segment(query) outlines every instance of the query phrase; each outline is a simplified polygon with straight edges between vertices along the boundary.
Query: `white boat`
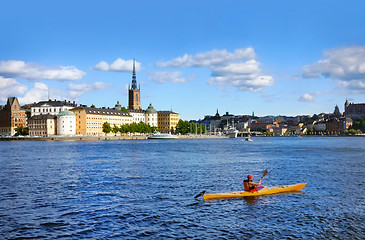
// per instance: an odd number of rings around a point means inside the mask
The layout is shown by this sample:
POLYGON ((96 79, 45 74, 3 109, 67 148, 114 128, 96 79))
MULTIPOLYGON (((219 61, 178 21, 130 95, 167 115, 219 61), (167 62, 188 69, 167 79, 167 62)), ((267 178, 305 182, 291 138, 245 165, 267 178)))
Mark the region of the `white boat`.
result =
POLYGON ((230 138, 237 138, 238 134, 239 131, 235 129, 230 129, 228 132, 229 139, 230 138))
POLYGON ((178 137, 177 135, 173 135, 169 133, 165 133, 155 132, 153 133, 155 134, 148 136, 148 139, 177 139, 178 137))

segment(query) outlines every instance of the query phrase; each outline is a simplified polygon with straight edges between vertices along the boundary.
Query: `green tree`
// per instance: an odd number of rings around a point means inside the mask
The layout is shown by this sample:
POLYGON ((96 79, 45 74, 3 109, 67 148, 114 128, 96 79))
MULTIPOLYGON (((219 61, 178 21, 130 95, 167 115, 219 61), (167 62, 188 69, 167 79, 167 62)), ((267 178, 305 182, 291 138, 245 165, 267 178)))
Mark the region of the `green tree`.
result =
POLYGON ((114 124, 113 128, 111 130, 116 136, 117 131, 118 133, 119 131, 120 130, 118 126, 114 124))
POLYGON ((130 112, 124 107, 123 108, 122 106, 121 111, 128 113, 130 112))
POLYGON ((29 128, 27 127, 26 127, 21 126, 17 127, 14 129, 17 133, 17 135, 29 135, 29 128))
POLYGON ((129 131, 130 133, 134 133, 137 132, 138 128, 138 124, 134 122, 130 124, 129 127, 129 131))
POLYGON ((190 126, 191 126, 189 122, 188 121, 184 121, 180 119, 176 127, 176 133, 180 133, 180 134, 184 135, 190 132, 190 126))
POLYGON ((110 123, 106 122, 104 122, 102 128, 103 132, 106 134, 110 133, 112 129, 110 125, 110 123))
POLYGON ((354 122, 352 127, 350 128, 357 130, 362 130, 360 131, 365 132, 365 118, 360 118, 358 119, 354 122))
POLYGON ((190 122, 190 132, 193 134, 197 133, 197 128, 196 124, 192 122, 191 124, 190 122))
POLYGON ((200 125, 199 126, 201 134, 205 134, 206 133, 206 129, 205 125, 202 124, 200 125))
POLYGON ((122 125, 119 129, 120 132, 123 133, 128 133, 129 131, 129 124, 126 124, 122 125))

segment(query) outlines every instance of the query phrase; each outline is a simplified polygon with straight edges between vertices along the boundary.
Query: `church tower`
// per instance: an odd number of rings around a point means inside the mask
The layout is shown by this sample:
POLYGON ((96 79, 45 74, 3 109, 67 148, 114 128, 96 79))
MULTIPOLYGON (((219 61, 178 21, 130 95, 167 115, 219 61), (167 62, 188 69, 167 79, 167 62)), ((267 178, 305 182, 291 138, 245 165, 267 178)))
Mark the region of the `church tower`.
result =
POLYGON ((137 110, 141 110, 140 91, 140 87, 141 86, 137 87, 136 75, 135 66, 135 60, 133 60, 133 69, 132 80, 132 84, 129 88, 129 96, 128 109, 137 110))

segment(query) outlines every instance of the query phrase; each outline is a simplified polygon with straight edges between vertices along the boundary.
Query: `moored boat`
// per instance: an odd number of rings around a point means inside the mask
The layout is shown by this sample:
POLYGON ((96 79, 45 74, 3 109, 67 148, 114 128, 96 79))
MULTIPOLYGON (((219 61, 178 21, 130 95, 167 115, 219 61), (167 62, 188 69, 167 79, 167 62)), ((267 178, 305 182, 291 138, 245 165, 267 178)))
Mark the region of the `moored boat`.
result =
POLYGON ((203 196, 203 200, 223 199, 230 198, 249 197, 253 197, 257 196, 274 194, 283 193, 297 192, 304 188, 305 187, 307 183, 298 183, 300 184, 288 185, 280 186, 268 187, 264 187, 255 192, 241 191, 231 192, 225 193, 205 194, 204 192, 203 196))
POLYGON ((169 134, 171 133, 166 133, 154 132, 154 134, 149 136, 148 135, 148 139, 177 139, 178 137, 177 135, 169 134))

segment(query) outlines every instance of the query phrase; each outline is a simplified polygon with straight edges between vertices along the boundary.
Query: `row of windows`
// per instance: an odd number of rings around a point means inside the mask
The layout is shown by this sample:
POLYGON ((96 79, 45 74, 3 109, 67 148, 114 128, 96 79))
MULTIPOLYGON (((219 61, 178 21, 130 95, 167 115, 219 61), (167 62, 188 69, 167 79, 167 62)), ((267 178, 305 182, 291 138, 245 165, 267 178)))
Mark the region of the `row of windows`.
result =
POLYGON ((67 108, 32 108, 32 112, 36 113, 37 112, 51 112, 49 113, 53 112, 56 113, 57 111, 57 113, 61 111, 67 110, 67 108))

